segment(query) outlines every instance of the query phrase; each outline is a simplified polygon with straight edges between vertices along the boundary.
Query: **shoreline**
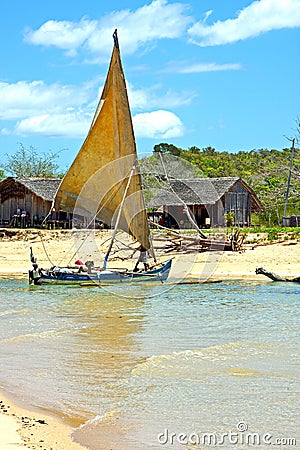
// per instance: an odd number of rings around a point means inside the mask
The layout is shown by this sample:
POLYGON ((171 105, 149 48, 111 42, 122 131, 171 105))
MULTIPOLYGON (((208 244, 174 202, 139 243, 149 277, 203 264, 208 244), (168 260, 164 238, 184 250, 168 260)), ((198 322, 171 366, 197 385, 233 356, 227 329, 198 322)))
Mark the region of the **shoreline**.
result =
POLYGON ((20 448, 35 450, 87 450, 87 448, 72 440, 72 427, 68 425, 59 417, 51 413, 39 412, 37 408, 33 408, 21 406, 13 399, 1 388, 0 391, 0 446, 1 450, 20 450, 20 448))
MULTIPOLYGON (((187 254, 179 256, 175 254, 168 256, 174 256, 178 272, 171 272, 169 282, 174 284, 178 282, 182 284, 235 281, 254 282, 273 282, 264 276, 255 274, 255 267, 262 266, 280 275, 291 276, 299 276, 300 242, 295 240, 287 240, 280 242, 263 245, 247 245, 243 252, 222 252, 216 251, 187 254), (188 273, 183 272, 186 268, 188 273)), ((0 388, 0 450, 18 450, 22 448, 34 450, 87 450, 84 446, 72 440, 73 427, 67 419, 54 412, 35 408, 28 403, 24 405, 8 393, 4 388, 0 388)), ((40 264, 49 265, 41 241, 35 235, 34 239, 23 239, 0 240, 0 280, 6 278, 17 278, 27 283, 28 271, 30 267, 29 250, 31 245, 40 264)), ((69 250, 74 251, 74 242, 71 236, 64 233, 55 232, 55 236, 48 234, 46 247, 53 260, 59 261, 69 250)), ((123 262, 112 261, 111 266, 135 264, 136 254, 134 258, 123 262)), ((109 430, 105 430, 104 439, 105 444, 109 444, 109 434, 111 430, 108 425, 109 430)), ((98 257, 101 246, 97 244, 98 257)))
MULTIPOLYGON (((255 270, 259 266, 283 276, 289 276, 294 277, 299 276, 300 241, 293 239, 272 242, 246 243, 242 251, 235 252, 211 250, 187 253, 171 252, 157 258, 163 262, 173 256, 174 260, 169 278, 171 281, 197 279, 201 282, 206 281, 249 280, 253 281, 268 280, 264 275, 256 275, 255 270)), ((74 236, 71 232, 52 230, 43 231, 42 236, 38 230, 19 230, 12 238, 0 238, 0 276, 8 276, 27 277, 31 264, 29 256, 31 246, 40 267, 46 268, 56 264, 61 265, 72 264, 76 259, 89 260, 95 261, 95 265, 100 265, 105 253, 110 234, 109 230, 93 232, 86 241, 84 237, 84 231, 78 231, 74 236)), ((128 242, 123 245, 130 245, 131 250, 127 249, 127 253, 120 254, 125 258, 117 260, 112 257, 109 263, 110 269, 115 267, 133 269, 138 254, 133 252, 132 243, 128 242)))

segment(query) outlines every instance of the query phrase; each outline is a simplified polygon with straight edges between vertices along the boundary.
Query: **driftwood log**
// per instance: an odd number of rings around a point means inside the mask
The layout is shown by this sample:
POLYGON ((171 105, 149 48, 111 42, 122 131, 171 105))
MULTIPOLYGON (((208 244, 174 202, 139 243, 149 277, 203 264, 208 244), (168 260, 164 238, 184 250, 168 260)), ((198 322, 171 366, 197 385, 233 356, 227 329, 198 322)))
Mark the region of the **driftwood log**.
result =
POLYGON ((163 226, 152 221, 149 221, 153 227, 167 231, 166 235, 162 234, 160 238, 156 236, 155 240, 162 240, 166 241, 166 236, 169 240, 168 245, 168 250, 172 251, 170 245, 174 247, 173 250, 177 251, 180 249, 181 251, 188 247, 192 246, 193 244, 201 247, 206 250, 233 251, 241 251, 245 237, 245 235, 241 235, 239 230, 234 231, 231 236, 227 239, 222 240, 222 239, 209 238, 204 235, 206 237, 198 236, 195 237, 182 234, 178 231, 163 226))
POLYGON ((274 281, 285 282, 293 282, 300 283, 300 277, 283 277, 279 275, 272 272, 268 271, 262 267, 258 267, 255 271, 256 274, 260 274, 264 275, 274 281))

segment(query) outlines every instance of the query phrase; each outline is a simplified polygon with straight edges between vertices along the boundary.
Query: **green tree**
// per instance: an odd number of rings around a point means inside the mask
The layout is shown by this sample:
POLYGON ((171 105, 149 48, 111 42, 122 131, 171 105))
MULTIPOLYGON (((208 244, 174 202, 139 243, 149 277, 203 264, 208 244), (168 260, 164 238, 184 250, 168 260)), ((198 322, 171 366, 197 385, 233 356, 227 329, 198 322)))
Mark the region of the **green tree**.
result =
POLYGON ((172 144, 162 143, 161 143, 154 146, 154 153, 167 153, 171 154, 175 156, 180 156, 181 150, 181 149, 172 144))
POLYGON ((13 176, 20 177, 43 177, 47 178, 56 177, 61 177, 64 175, 59 172, 59 167, 57 160, 62 150, 58 152, 46 152, 40 153, 31 145, 28 150, 21 142, 19 148, 14 154, 11 155, 5 154, 5 160, 1 165, 0 176, 5 174, 5 172, 13 176))

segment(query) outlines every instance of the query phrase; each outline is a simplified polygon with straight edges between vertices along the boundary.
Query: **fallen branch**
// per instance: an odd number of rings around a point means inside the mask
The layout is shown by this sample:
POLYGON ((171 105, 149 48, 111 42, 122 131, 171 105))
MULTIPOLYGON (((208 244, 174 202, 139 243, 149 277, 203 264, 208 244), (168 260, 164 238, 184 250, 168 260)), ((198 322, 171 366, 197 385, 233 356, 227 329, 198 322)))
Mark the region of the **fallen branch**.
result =
POLYGON ((279 275, 272 272, 268 271, 262 267, 258 267, 255 271, 256 274, 260 274, 264 275, 274 281, 285 282, 293 282, 300 283, 300 277, 283 277, 279 275))
MULTIPOLYGON (((191 241, 195 244, 210 250, 231 251, 241 251, 246 236, 244 235, 240 236, 240 231, 238 230, 233 233, 231 237, 227 240, 220 240, 212 238, 211 239, 204 235, 205 238, 197 236, 189 236, 181 233, 172 229, 167 228, 163 226, 152 221, 148 221, 159 229, 167 230, 167 234, 172 243, 178 246, 185 247, 185 241, 191 241)), ((153 239, 154 240, 161 241, 166 240, 166 236, 164 234, 160 234, 153 239)))

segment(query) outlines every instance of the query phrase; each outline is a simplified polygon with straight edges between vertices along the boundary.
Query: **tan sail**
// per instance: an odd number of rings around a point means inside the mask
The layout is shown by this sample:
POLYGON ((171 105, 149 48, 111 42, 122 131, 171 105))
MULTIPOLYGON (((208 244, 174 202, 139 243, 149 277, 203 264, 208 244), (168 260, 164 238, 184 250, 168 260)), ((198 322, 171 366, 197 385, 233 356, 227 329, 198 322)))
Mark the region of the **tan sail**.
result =
POLYGON ((103 92, 90 128, 88 135, 72 165, 62 181, 55 200, 55 209, 89 217, 92 219, 96 217, 107 224, 113 226, 130 176, 131 178, 118 227, 135 237, 146 250, 150 249, 149 233, 138 163, 131 115, 129 105, 125 80, 121 62, 118 41, 115 33, 115 41, 109 69, 103 92), (131 173, 133 167, 135 167, 133 177, 131 173))

